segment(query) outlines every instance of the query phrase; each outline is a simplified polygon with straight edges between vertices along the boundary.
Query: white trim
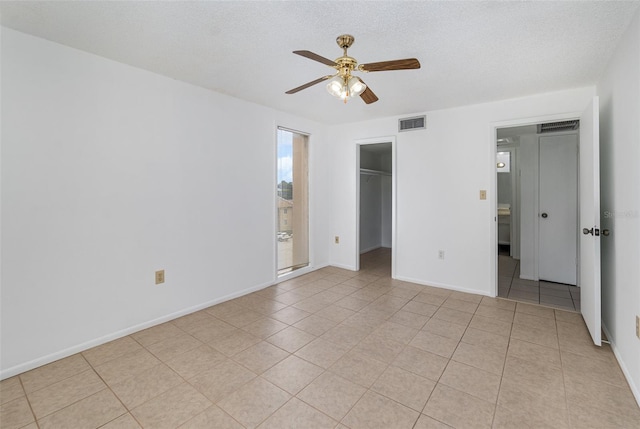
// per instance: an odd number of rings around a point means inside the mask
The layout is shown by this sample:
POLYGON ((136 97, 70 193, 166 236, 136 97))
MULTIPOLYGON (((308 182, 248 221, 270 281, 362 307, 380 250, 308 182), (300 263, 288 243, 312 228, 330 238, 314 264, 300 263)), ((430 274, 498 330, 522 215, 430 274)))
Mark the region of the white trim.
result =
POLYGON ((100 337, 41 357, 6 369, 0 372, 0 381, 8 378, 72 355, 140 331, 178 318, 212 306, 265 288, 273 285, 273 282, 267 282, 256 286, 250 287, 223 297, 206 302, 145 322, 100 337))
POLYGON ((621 369, 628 383, 634 397, 639 407, 640 405, 640 389, 635 385, 634 380, 626 366, 617 348, 614 340, 606 326, 602 322, 601 326, 603 331, 605 332, 606 336, 610 343, 612 350, 621 369))
POLYGON ((490 293, 484 293, 480 292, 476 289, 470 289, 454 285, 436 282, 426 282, 422 280, 416 279, 409 277, 399 276, 395 278, 398 280, 414 283, 419 285, 435 287, 450 290, 456 291, 463 292, 475 295, 493 297, 490 293))
POLYGON ((391 175, 392 181, 392 222, 391 267, 391 277, 396 279, 397 227, 396 229, 397 215, 397 152, 397 147, 396 136, 384 136, 375 138, 359 139, 355 140, 356 162, 356 196, 355 201, 356 209, 355 228, 356 232, 355 251, 355 271, 359 271, 360 267, 360 194, 360 146, 365 145, 387 143, 391 143, 392 161, 392 171, 391 175))
POLYGON ((490 225, 490 239, 491 250, 490 255, 491 271, 490 269, 491 280, 494 286, 492 298, 498 296, 498 270, 497 266, 498 262, 497 251, 498 247, 497 226, 497 174, 495 171, 495 162, 497 150, 497 130, 500 128, 533 125, 546 122, 554 122, 558 121, 580 119, 581 112, 569 112, 565 113, 532 117, 502 121, 490 122, 488 129, 489 136, 488 140, 489 148, 489 164, 491 168, 492 176, 490 181, 489 198, 489 203, 492 207, 488 221, 490 225))

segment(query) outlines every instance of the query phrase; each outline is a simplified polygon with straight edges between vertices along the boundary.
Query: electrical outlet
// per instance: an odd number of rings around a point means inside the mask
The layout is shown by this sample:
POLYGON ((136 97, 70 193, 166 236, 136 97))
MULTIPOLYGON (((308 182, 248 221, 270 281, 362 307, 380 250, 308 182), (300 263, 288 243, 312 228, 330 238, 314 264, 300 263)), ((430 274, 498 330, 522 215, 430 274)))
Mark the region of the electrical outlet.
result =
POLYGON ((486 200, 487 198, 487 191, 485 190, 480 190, 479 197, 480 195, 480 200, 486 200))
POLYGON ((164 270, 160 270, 155 272, 155 284, 161 284, 165 282, 165 274, 164 270))
POLYGON ((335 236, 335 240, 334 238, 335 244, 339 244, 340 240, 340 237, 339 236, 335 236))
POLYGON ((443 250, 439 250, 438 254, 438 258, 442 260, 446 259, 445 258, 445 251, 443 250))
POLYGON ((640 316, 636 316, 636 334, 639 339, 640 337, 640 316))

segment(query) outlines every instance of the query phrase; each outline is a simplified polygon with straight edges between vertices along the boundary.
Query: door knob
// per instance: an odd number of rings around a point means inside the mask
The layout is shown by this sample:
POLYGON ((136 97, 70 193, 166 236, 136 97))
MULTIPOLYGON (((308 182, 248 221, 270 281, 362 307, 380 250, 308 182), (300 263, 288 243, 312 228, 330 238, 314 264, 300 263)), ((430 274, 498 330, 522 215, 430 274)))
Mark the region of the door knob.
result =
POLYGON ((610 230, 608 229, 603 229, 602 231, 602 235, 605 236, 609 236, 610 234, 610 230))
POLYGON ((585 228, 584 227, 582 231, 584 235, 589 235, 589 234, 593 235, 593 228, 589 229, 585 228))
POLYGON ((543 218, 547 218, 548 216, 549 215, 545 212, 546 213, 542 213, 541 216, 543 218))

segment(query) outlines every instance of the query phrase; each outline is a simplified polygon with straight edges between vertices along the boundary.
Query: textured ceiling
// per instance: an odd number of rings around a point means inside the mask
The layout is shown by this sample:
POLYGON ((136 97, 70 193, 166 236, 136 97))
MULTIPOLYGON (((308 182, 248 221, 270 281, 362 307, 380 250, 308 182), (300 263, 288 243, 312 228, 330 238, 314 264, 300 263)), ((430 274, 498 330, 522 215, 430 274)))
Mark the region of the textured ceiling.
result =
POLYGON ((343 123, 490 101, 595 84, 620 37, 640 4, 636 1, 509 2, 393 1, 360 2, 288 1, 113 2, 91 1, 69 2, 19 2, 1 1, 0 6, 1 22, 4 26, 246 100, 327 123, 343 123), (292 50, 309 50, 333 60, 342 54, 334 39, 345 32, 357 38, 349 53, 361 63, 415 57, 423 64, 420 70, 369 73, 363 78, 381 100, 368 106, 357 98, 345 105, 327 93, 322 83, 293 95, 286 95, 284 91, 333 72, 326 65, 292 54, 292 50))

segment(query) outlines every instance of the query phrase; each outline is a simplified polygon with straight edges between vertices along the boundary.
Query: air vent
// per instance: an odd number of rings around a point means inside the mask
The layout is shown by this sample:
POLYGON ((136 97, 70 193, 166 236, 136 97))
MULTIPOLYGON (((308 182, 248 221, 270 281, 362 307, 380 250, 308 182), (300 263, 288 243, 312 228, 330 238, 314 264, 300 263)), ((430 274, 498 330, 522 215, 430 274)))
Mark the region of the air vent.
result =
POLYGON ((564 121, 548 123, 538 125, 537 133, 539 134, 546 133, 563 131, 576 130, 579 128, 579 120, 573 120, 571 121, 564 121))
POLYGON ((426 129, 426 116, 418 116, 420 117, 405 118, 399 120, 399 131, 410 131, 422 129, 426 129))

